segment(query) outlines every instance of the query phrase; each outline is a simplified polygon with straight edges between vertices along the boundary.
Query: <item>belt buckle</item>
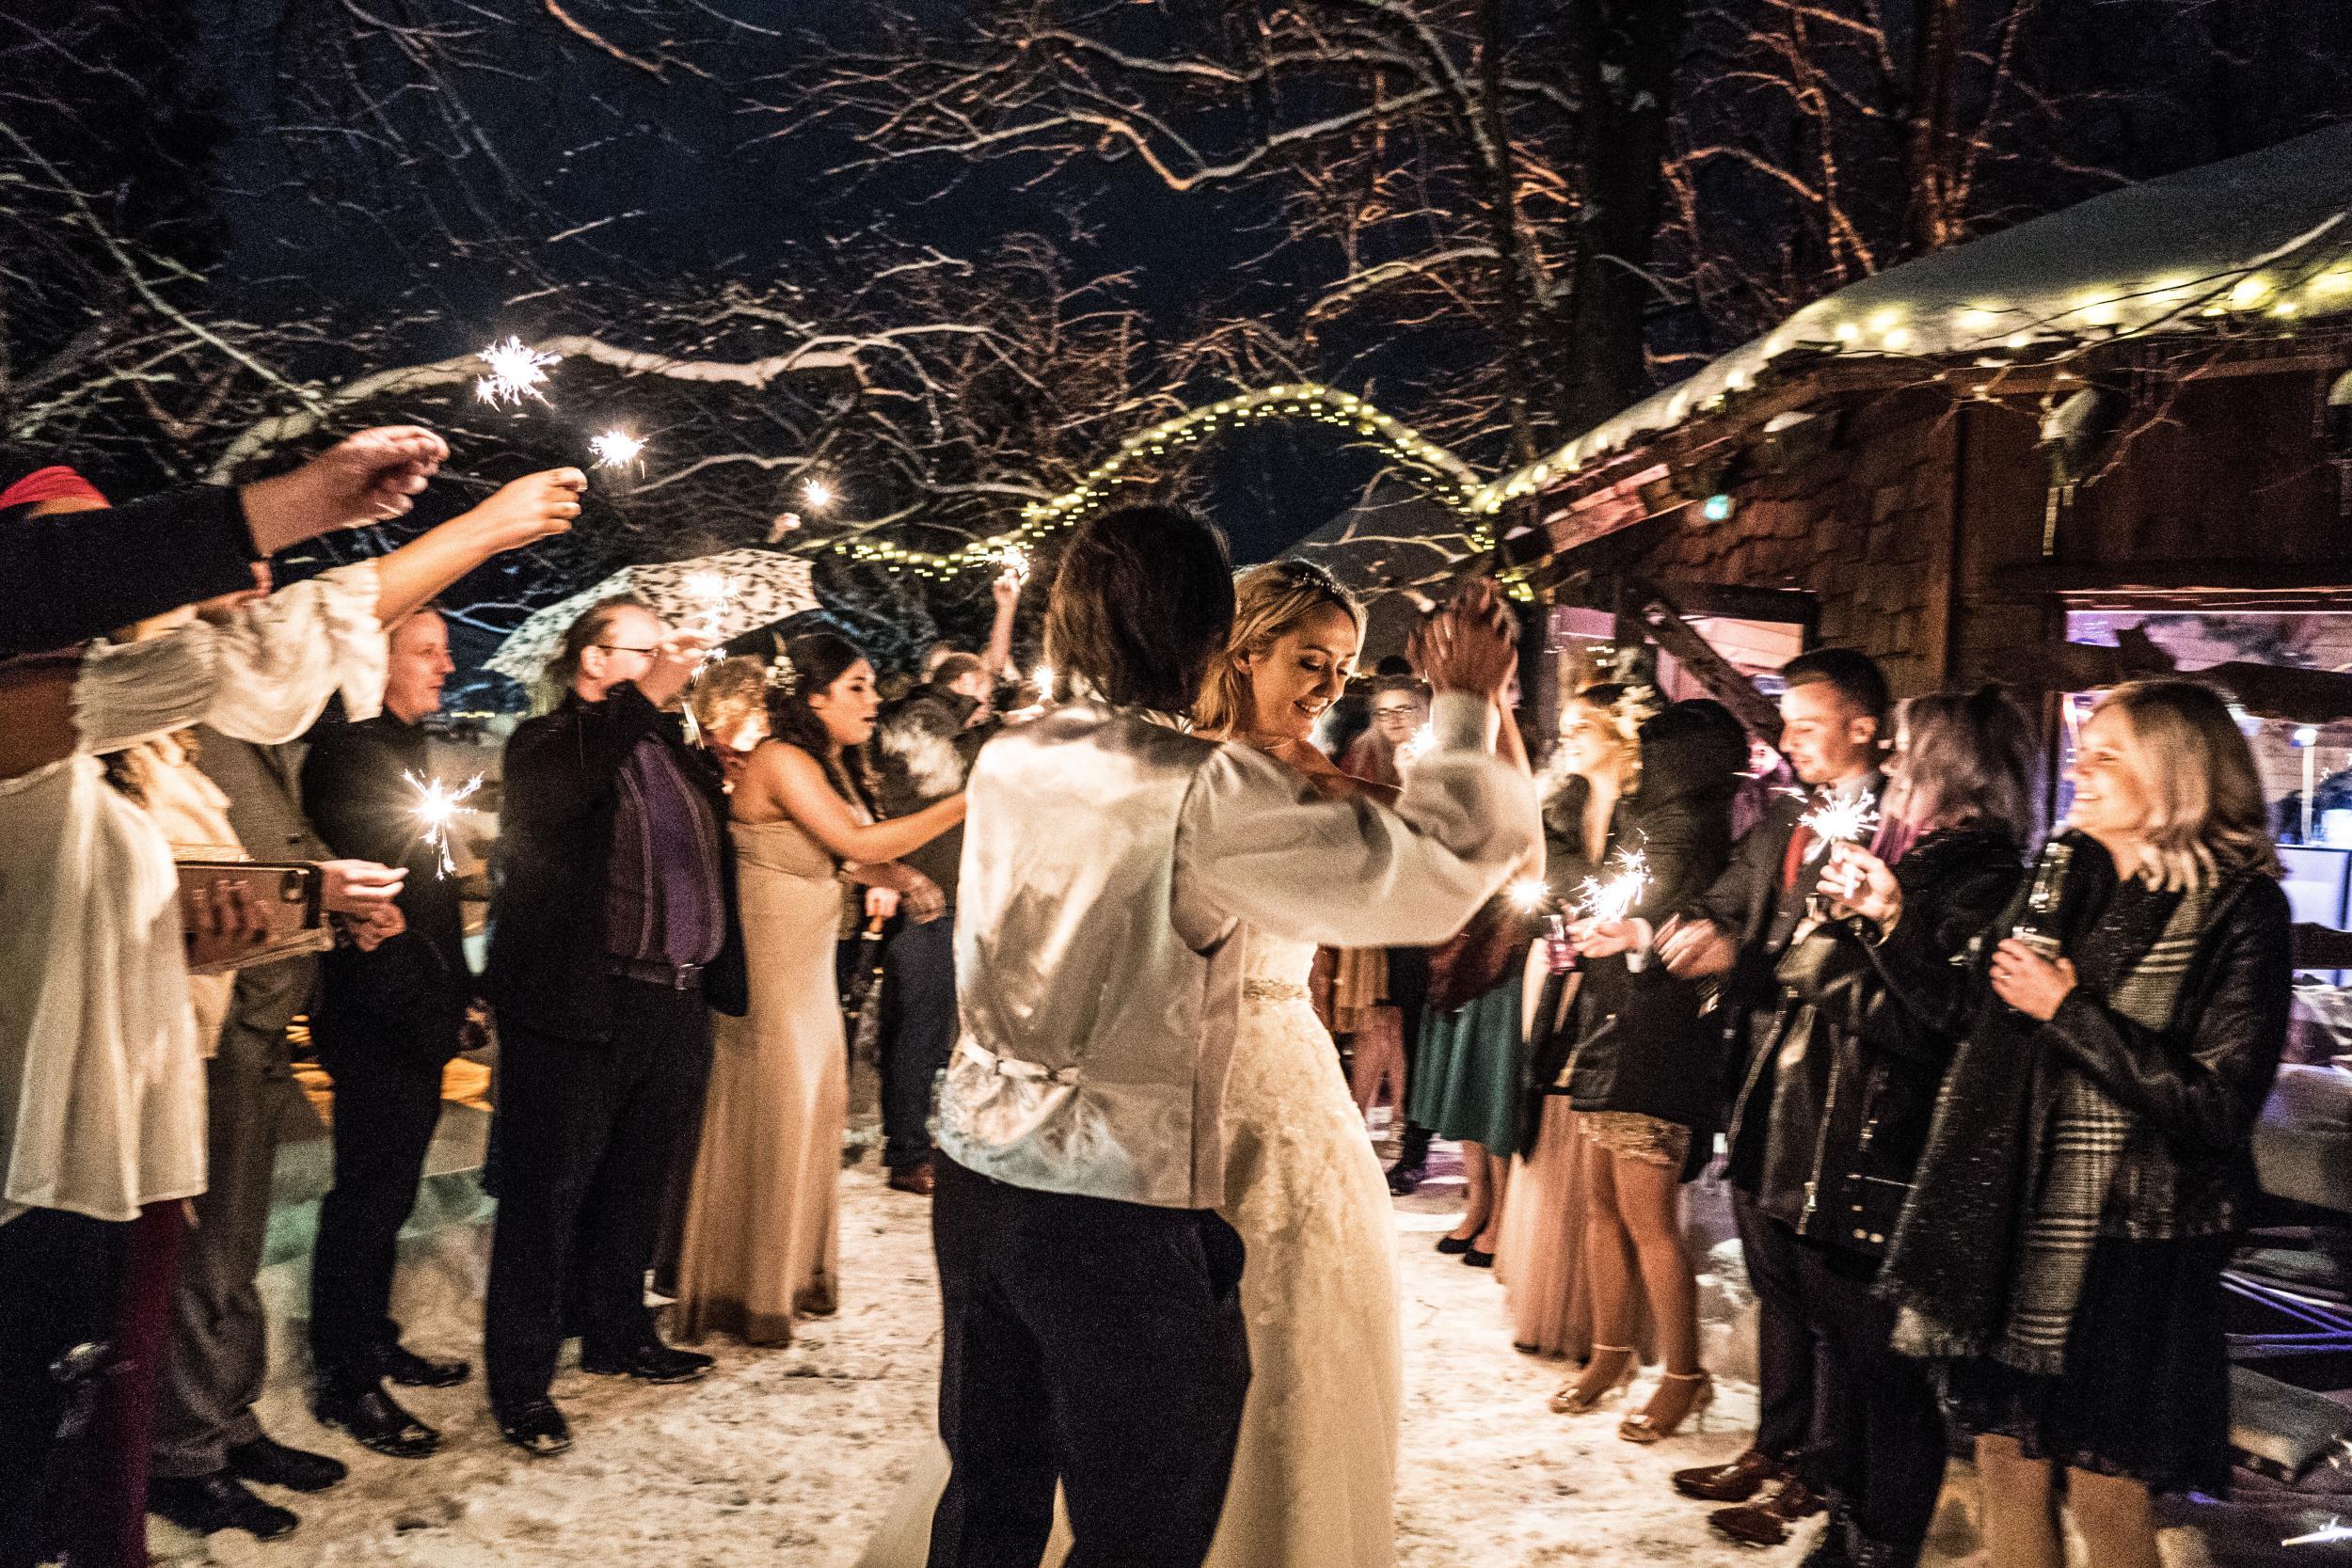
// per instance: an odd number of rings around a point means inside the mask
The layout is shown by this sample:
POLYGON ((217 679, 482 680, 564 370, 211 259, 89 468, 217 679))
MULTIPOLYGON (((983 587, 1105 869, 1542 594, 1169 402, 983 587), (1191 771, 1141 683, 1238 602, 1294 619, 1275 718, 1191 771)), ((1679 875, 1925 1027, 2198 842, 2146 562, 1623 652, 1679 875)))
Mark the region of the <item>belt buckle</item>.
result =
POLYGON ((671 979, 671 989, 681 991, 692 989, 697 982, 704 966, 699 964, 675 965, 671 979))

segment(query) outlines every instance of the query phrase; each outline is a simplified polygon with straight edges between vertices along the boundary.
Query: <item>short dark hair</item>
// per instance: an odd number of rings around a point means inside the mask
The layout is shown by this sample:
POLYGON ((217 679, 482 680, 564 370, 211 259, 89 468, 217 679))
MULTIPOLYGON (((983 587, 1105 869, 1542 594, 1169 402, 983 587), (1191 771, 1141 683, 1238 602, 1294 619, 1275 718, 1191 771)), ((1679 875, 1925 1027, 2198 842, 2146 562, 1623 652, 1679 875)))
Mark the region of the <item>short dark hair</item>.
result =
POLYGON ((1884 673, 1873 658, 1857 650, 1838 646, 1809 651, 1789 661, 1780 672, 1788 689, 1815 684, 1829 684, 1865 715, 1879 721, 1883 730, 1893 701, 1884 673))
POLYGON ((929 678, 931 684, 948 687, 958 680, 973 674, 986 673, 986 665, 978 657, 960 651, 948 654, 935 664, 929 678))
POLYGON ((585 650, 609 634, 612 625, 625 610, 635 609, 658 615, 649 602, 632 594, 621 594, 596 601, 581 611, 567 628, 547 667, 546 677, 558 692, 570 687, 579 676, 581 657, 585 650))
POLYGON ((1045 653, 1060 677, 1081 676, 1106 704, 1189 714, 1212 662, 1229 641, 1235 610, 1230 553, 1223 536, 1204 516, 1187 508, 1138 504, 1104 512, 1080 524, 1064 550, 1046 612, 1045 653))
POLYGON ((1414 673, 1410 660, 1403 655, 1391 654, 1380 658, 1375 667, 1375 674, 1383 678, 1396 677, 1414 678, 1414 673))

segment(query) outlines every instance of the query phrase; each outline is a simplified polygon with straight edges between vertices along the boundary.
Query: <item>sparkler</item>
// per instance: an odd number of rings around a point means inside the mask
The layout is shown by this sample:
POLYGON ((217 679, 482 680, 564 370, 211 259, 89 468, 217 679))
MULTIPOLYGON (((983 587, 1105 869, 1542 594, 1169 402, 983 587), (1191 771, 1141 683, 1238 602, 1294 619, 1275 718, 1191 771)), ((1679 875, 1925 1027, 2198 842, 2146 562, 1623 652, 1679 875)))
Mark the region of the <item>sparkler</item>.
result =
POLYGON ((820 511, 829 506, 834 499, 832 487, 823 480, 812 477, 803 483, 803 490, 804 502, 811 510, 820 511))
POLYGON ((1579 885, 1577 905, 1585 918, 1605 926, 1624 921, 1641 898, 1649 878, 1645 852, 1638 850, 1621 851, 1613 861, 1617 869, 1606 878, 1586 878, 1579 885))
POLYGON ((488 373, 475 381, 477 398, 494 405, 518 406, 525 396, 546 403, 547 399, 539 389, 548 379, 544 367, 559 362, 559 356, 540 352, 523 343, 518 337, 512 336, 483 350, 479 356, 488 373))
POLYGON ((1053 694, 1056 672, 1051 664, 1040 663, 1032 671, 1030 680, 1037 690, 1041 701, 1050 701, 1053 694))
POLYGON ((1435 744, 1434 726, 1424 722, 1406 743, 1398 747, 1394 760, 1400 770, 1408 768, 1435 744))
POLYGON ((1519 879, 1511 884, 1508 894, 1514 906, 1523 911, 1532 913, 1543 909, 1549 898, 1549 891, 1546 883, 1539 877, 1519 879))
POLYGON ((1030 562, 1027 553, 1018 546, 1006 546, 997 557, 997 562, 1004 573, 1011 576, 1016 582, 1025 582, 1030 571, 1030 562))
POLYGON ((449 843, 450 827, 463 802, 480 787, 484 779, 479 773, 453 790, 438 779, 425 780, 410 772, 404 777, 418 793, 418 800, 412 812, 423 828, 423 841, 437 855, 438 876, 445 878, 453 875, 455 868, 449 843))
POLYGON ((2352 1543, 2352 1526, 2344 1525, 2338 1517, 2331 1517, 2327 1526, 2302 1535, 2282 1540, 2281 1546, 2352 1543))
POLYGON ((1805 857, 1808 861, 1818 859, 1835 843, 1865 843, 1878 829, 1881 819, 1875 798, 1864 793, 1851 797, 1825 799, 1802 817, 1800 825, 1813 835, 1814 841, 1805 857))
POLYGON ((636 466, 646 445, 643 440, 616 428, 603 433, 592 438, 589 444, 598 467, 620 468, 636 466))
POLYGON ((701 668, 707 668, 723 657, 720 644, 724 615, 735 596, 732 578, 717 571, 697 571, 687 575, 683 583, 684 594, 696 605, 692 630, 711 643, 705 655, 701 668))

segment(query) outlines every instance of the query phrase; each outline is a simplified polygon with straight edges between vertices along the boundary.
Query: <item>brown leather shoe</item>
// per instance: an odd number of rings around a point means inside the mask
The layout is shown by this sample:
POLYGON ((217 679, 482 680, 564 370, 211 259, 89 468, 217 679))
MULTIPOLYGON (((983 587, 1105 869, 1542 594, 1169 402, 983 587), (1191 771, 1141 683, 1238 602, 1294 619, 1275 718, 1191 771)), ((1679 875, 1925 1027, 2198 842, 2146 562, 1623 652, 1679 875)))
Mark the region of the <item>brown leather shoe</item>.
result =
POLYGON ((1740 1507, 1720 1510, 1708 1516, 1711 1529, 1740 1544, 1756 1547, 1774 1547, 1786 1542, 1791 1525, 1827 1508, 1826 1500, 1795 1476, 1788 1476, 1762 1501, 1740 1507))
POLYGON ((1724 1504, 1746 1503, 1767 1486, 1782 1479, 1784 1472, 1781 1462, 1775 1457, 1753 1447, 1727 1463, 1676 1471, 1671 1478, 1675 1491, 1688 1497, 1724 1504))
POLYGON ((928 1161, 919 1164, 892 1170, 887 1180, 887 1186, 893 1190, 929 1196, 934 1193, 935 1183, 933 1167, 928 1161))

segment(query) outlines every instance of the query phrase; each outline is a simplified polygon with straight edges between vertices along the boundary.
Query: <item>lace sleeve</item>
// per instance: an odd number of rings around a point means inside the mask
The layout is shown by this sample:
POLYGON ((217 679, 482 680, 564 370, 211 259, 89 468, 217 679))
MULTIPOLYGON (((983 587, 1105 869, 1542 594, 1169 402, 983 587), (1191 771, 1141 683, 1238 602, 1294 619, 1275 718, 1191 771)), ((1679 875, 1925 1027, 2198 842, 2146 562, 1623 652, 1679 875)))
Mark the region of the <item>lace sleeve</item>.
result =
POLYGON ((72 694, 81 751, 97 754, 119 750, 139 739, 201 721, 232 737, 268 746, 294 738, 315 722, 330 696, 340 690, 352 719, 372 718, 380 708, 387 657, 385 632, 374 617, 378 573, 373 562, 332 570, 246 606, 223 625, 196 622, 147 641, 93 648, 84 659, 72 694))

